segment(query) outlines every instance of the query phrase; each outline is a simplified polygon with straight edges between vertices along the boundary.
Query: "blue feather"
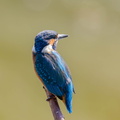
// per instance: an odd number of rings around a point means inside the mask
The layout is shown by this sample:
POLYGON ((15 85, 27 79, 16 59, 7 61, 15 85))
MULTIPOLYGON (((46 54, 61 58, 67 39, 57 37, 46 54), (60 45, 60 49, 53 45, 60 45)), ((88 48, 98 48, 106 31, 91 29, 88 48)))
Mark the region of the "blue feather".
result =
POLYGON ((61 56, 55 51, 54 50, 51 54, 47 54, 47 53, 44 54, 40 53, 36 54, 35 61, 35 67, 36 71, 40 77, 41 77, 42 81, 48 90, 53 94, 59 97, 59 98, 63 98, 64 96, 65 100, 65 104, 70 114, 72 111, 72 97, 73 91, 74 87, 73 89, 72 79, 68 68, 61 56))

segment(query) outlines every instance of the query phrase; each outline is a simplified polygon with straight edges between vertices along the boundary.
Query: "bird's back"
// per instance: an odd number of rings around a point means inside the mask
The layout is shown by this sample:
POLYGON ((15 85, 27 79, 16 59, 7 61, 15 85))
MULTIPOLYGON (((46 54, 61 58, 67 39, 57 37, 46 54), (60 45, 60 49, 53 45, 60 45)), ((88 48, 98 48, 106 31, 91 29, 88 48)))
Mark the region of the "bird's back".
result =
POLYGON ((38 75, 41 79, 43 83, 50 92, 55 95, 62 100, 63 100, 66 106, 68 111, 71 113, 72 111, 72 96, 74 89, 73 91, 74 87, 73 89, 72 79, 68 68, 66 64, 62 58, 58 53, 59 52, 53 51, 52 50, 51 54, 45 53, 46 54, 39 53, 35 55, 34 54, 35 69, 38 75))

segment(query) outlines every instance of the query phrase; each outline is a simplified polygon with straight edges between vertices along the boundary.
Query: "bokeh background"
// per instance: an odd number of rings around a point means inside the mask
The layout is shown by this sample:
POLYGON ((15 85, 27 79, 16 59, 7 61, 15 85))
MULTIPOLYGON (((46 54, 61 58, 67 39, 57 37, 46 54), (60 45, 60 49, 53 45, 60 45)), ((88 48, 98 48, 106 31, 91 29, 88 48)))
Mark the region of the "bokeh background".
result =
POLYGON ((60 100, 59 102, 61 109, 66 119, 67 120, 120 120, 120 0, 0 0, 0 120, 53 120, 49 105, 45 100, 46 96, 41 84, 34 72, 33 67, 31 51, 34 42, 34 38, 38 32, 48 29, 57 31, 58 33, 62 33, 69 34, 70 37, 60 41, 58 45, 58 50, 65 60, 70 67, 73 78, 76 94, 74 95, 73 106, 73 113, 69 114, 66 110, 64 105, 60 100))

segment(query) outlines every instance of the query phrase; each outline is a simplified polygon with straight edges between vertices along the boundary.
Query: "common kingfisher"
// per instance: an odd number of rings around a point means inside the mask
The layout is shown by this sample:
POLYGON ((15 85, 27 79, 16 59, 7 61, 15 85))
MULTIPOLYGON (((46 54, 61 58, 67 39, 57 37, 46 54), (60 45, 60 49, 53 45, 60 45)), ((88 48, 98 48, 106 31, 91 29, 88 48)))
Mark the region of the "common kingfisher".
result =
POLYGON ((35 38, 35 40, 34 45, 32 49, 34 66, 36 72, 39 78, 43 84, 46 89, 51 93, 56 96, 65 103, 67 109, 69 113, 72 113, 72 98, 74 90, 73 84, 72 82, 72 78, 68 67, 63 59, 60 55, 56 50, 57 44, 60 39, 68 37, 68 35, 64 34, 58 34, 57 32, 50 30, 46 30, 37 34, 37 35, 35 38))

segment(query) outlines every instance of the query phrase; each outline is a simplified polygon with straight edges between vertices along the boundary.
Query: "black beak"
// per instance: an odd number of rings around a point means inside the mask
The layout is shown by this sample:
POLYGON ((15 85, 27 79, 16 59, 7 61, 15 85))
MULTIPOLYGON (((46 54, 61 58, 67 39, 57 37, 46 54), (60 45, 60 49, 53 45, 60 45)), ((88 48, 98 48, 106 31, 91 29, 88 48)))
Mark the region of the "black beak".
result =
POLYGON ((58 34, 57 40, 58 38, 58 40, 68 37, 68 35, 64 34, 58 34))

